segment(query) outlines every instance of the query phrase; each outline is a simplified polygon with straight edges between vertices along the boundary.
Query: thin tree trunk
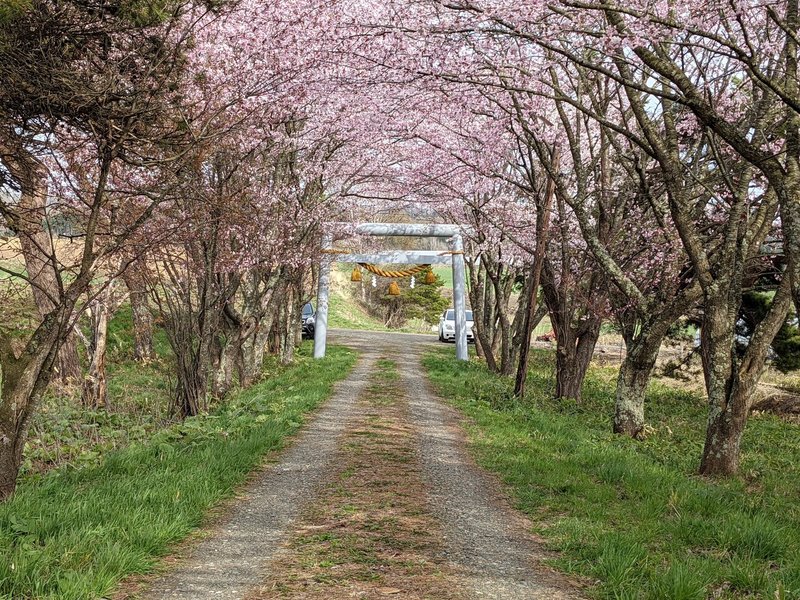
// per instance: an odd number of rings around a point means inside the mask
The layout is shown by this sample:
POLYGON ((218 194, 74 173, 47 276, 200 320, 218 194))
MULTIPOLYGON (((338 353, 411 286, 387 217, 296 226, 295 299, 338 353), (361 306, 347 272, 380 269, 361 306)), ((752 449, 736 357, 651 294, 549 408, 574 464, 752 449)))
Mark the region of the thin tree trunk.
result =
POLYGON ((496 357, 499 353, 500 371, 502 375, 510 375, 513 371, 513 365, 510 360, 512 339, 511 323, 508 314, 507 298, 502 281, 504 268, 502 264, 498 263, 495 271, 488 275, 491 281, 493 320, 499 324, 495 331, 492 351, 496 357))
POLYGON ((291 291, 286 296, 287 301, 283 308, 283 318, 280 327, 280 360, 282 365, 288 365, 292 363, 294 359, 295 343, 295 333, 298 323, 296 323, 294 302, 295 294, 291 291))
POLYGON ((491 372, 495 372, 494 356, 491 353, 491 348, 488 342, 487 330, 483 299, 484 291, 484 281, 480 275, 483 268, 483 260, 476 266, 474 261, 467 261, 467 272, 470 284, 467 291, 473 312, 474 324, 473 330, 475 337, 476 353, 479 358, 486 361, 487 367, 491 372))
POLYGON ((473 311, 475 340, 478 353, 486 362, 487 368, 492 372, 498 372, 498 368, 491 342, 493 325, 488 317, 486 302, 486 288, 485 263, 483 259, 476 267, 472 262, 467 263, 469 268, 470 284, 468 292, 470 296, 470 303, 473 311))
POLYGON ((89 358, 89 364, 83 384, 82 399, 84 405, 95 408, 109 408, 107 396, 106 360, 109 307, 106 302, 99 299, 90 306, 91 315, 92 337, 87 351, 89 358))
MULTIPOLYGON (((792 280, 792 293, 796 312, 800 316, 800 129, 800 115, 792 108, 786 105, 786 112, 785 179, 778 188, 782 224, 784 252, 788 260, 787 271, 792 280)), ((784 51, 785 61, 785 77, 783 83, 785 91, 788 95, 796 100, 800 97, 800 82, 798 78, 798 31, 800 31, 800 11, 798 0, 787 0, 785 17, 786 43, 784 51)))
MULTIPOLYGON (((536 314, 538 291, 547 248, 547 233, 550 222, 552 205, 555 192, 555 183, 551 176, 547 181, 544 200, 542 204, 537 206, 536 229, 536 243, 534 251, 534 258, 530 275, 531 280, 528 292, 527 306, 519 348, 519 360, 515 380, 514 395, 519 398, 523 397, 527 380, 531 339, 534 328, 534 315, 536 314)), ((558 148, 553 151, 552 162, 554 171, 557 171, 560 160, 558 148)), ((577 393, 579 398, 580 387, 577 393)))
POLYGON ((177 375, 177 387, 175 401, 175 407, 180 417, 184 419, 188 417, 195 416, 199 413, 204 403, 206 392, 206 387, 205 378, 199 373, 197 367, 190 362, 181 366, 178 370, 177 375))

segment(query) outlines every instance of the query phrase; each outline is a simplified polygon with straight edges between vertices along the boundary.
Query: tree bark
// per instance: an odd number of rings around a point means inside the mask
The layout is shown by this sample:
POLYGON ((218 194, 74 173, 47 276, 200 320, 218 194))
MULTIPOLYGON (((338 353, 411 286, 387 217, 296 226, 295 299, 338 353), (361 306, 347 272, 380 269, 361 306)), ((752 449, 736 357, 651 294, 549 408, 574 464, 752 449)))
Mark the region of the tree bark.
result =
POLYGON ((521 322, 520 313, 524 311, 527 304, 523 298, 520 302, 513 319, 510 318, 511 312, 510 303, 513 285, 517 277, 517 269, 503 262, 486 251, 481 251, 479 264, 468 263, 470 280, 469 293, 474 320, 474 331, 478 355, 486 361, 487 367, 492 372, 509 375, 514 372, 516 361, 518 330, 521 322))
POLYGON ((187 356, 183 356, 186 360, 182 361, 177 370, 177 386, 174 404, 177 412, 182 419, 197 415, 204 405, 206 396, 206 386, 205 375, 201 370, 196 360, 192 360, 187 356))
POLYGON ((49 313, 34 333, 20 356, 16 358, 7 339, 0 339, 1 369, 0 376, 0 502, 9 497, 15 489, 31 418, 42 395, 50 381, 58 354, 58 345, 64 334, 65 323, 72 311, 72 304, 68 304, 49 313))
POLYGON ((266 351, 269 338, 269 334, 272 327, 272 317, 264 320, 260 323, 249 341, 245 345, 243 349, 242 368, 241 378, 243 387, 249 386, 261 375, 264 358, 266 351))
MULTIPOLYGON (((800 316, 800 114, 788 104, 785 107, 785 133, 786 139, 783 169, 779 165, 765 173, 778 191, 783 235, 784 253, 788 260, 787 271, 792 280, 792 294, 796 312, 800 316)), ((786 94, 796 102, 800 99, 800 89, 798 57, 800 46, 798 35, 800 31, 800 9, 798 0, 787 0, 784 24, 786 34, 784 51, 785 63, 785 73, 780 84, 786 94)))
POLYGON ((82 400, 84 405, 93 408, 109 408, 107 396, 106 361, 109 308, 105 301, 99 298, 90 306, 92 337, 87 352, 89 359, 89 363, 86 376, 83 383, 82 400))
POLYGON ((741 359, 737 357, 733 341, 733 327, 738 311, 732 312, 720 301, 714 302, 706 297, 706 312, 701 331, 701 354, 703 358, 709 406, 709 414, 704 448, 699 471, 702 475, 720 476, 733 475, 738 471, 741 442, 753 400, 755 390, 765 367, 769 347, 786 318, 792 301, 792 278, 784 277, 774 297, 769 311, 755 329, 741 359))
POLYGON ((700 465, 700 474, 722 476, 735 474, 739 469, 740 450, 741 442, 745 428, 750 401, 754 388, 740 383, 736 384, 734 389, 727 390, 713 399, 709 398, 711 410, 708 420, 704 447, 700 465))
POLYGON ((695 283, 672 296, 655 299, 649 307, 639 307, 635 310, 626 311, 620 306, 619 321, 626 347, 626 356, 621 366, 617 382, 613 432, 639 439, 643 438, 645 399, 647 387, 663 341, 672 325, 702 298, 700 285, 695 283))
POLYGON ((582 385, 592 357, 599 334, 601 324, 599 320, 593 320, 592 322, 584 324, 581 331, 576 333, 570 326, 562 327, 563 333, 559 333, 559 328, 556 329, 557 346, 556 351, 556 380, 555 399, 573 399, 580 403, 582 385))
MULTIPOLYGON (((225 342, 220 351, 219 358, 214 370, 213 379, 213 387, 212 391, 215 397, 220 398, 224 398, 233 387, 234 379, 234 375, 238 361, 238 356, 241 350, 241 346, 238 339, 230 339, 225 342)), ((238 332, 229 332, 230 337, 238 337, 238 332)))
POLYGON ((473 261, 467 262, 468 272, 470 279, 470 285, 468 291, 474 319, 474 331, 478 355, 484 359, 490 372, 498 373, 498 367, 492 347, 492 336, 494 323, 487 313, 485 263, 482 259, 476 266, 473 261))
POLYGON ((245 275, 241 289, 242 293, 239 342, 240 346, 236 363, 240 385, 246 388, 260 376, 271 329, 276 319, 279 304, 273 300, 282 296, 286 286, 286 280, 282 272, 275 277, 274 273, 255 270, 245 275))
POLYGON ((629 346, 619 372, 615 397, 615 411, 613 425, 614 433, 626 435, 635 439, 642 439, 645 421, 644 417, 645 397, 647 388, 651 374, 656 362, 663 336, 649 335, 629 346))
MULTIPOLYGON (((519 358, 515 380, 514 395, 519 398, 523 397, 528 373, 530 347, 532 335, 535 326, 534 321, 537 304, 539 286, 547 248, 547 232, 549 228, 553 201, 555 193, 555 183, 552 177, 548 177, 543 200, 537 203, 536 228, 536 241, 532 266, 530 276, 529 295, 527 299, 519 348, 519 358)), ((560 160, 558 147, 552 152, 552 161, 553 169, 557 171, 560 160)), ((578 393, 578 398, 580 393, 580 383, 578 393)))
POLYGON ((280 362, 284 365, 288 365, 292 363, 294 359, 295 343, 295 334, 297 325, 295 322, 295 312, 294 308, 293 295, 289 296, 292 300, 284 307, 284 314, 283 323, 281 323, 280 362))
MULTIPOLYGON (((545 256, 542 272, 541 285, 543 295, 556 335, 556 398, 570 398, 580 401, 582 385, 598 339, 602 320, 600 316, 592 312, 573 296, 575 292, 568 270, 562 265, 560 280, 556 280, 552 265, 545 256)), ((582 292, 588 297, 599 292, 596 279, 593 275, 582 292)), ((561 252, 565 257, 567 252, 561 252)))

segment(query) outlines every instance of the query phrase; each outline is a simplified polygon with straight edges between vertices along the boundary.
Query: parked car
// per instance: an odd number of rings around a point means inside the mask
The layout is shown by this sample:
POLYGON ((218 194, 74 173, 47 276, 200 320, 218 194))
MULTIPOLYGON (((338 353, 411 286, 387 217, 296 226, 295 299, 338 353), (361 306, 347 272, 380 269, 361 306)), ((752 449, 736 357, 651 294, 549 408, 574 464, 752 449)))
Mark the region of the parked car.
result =
POLYGON ((313 338, 315 330, 315 311, 313 306, 311 303, 307 303, 303 306, 301 315, 302 323, 302 338, 313 338))
MULTIPOLYGON (((446 309, 440 317, 438 329, 439 341, 442 342, 456 341, 455 334, 455 309, 446 309)), ((473 315, 471 310, 466 310, 467 340, 470 343, 474 342, 473 323, 473 315)))

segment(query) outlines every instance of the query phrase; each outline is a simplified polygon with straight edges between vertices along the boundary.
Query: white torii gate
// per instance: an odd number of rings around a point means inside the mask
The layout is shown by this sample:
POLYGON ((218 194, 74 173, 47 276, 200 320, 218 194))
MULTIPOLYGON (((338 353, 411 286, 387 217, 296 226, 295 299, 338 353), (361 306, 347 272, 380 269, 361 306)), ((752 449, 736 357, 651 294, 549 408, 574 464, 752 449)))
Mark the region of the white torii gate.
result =
POLYGON ((314 340, 314 358, 319 359, 325 356, 326 348, 330 277, 330 270, 332 262, 361 263, 409 264, 452 264, 455 320, 456 357, 460 360, 468 360, 468 353, 466 323, 465 282, 465 269, 463 245, 460 227, 455 225, 371 223, 366 223, 356 226, 355 234, 375 236, 403 236, 447 238, 450 250, 446 253, 431 251, 389 251, 381 253, 357 254, 332 254, 333 238, 329 233, 323 237, 323 256, 320 265, 314 340))

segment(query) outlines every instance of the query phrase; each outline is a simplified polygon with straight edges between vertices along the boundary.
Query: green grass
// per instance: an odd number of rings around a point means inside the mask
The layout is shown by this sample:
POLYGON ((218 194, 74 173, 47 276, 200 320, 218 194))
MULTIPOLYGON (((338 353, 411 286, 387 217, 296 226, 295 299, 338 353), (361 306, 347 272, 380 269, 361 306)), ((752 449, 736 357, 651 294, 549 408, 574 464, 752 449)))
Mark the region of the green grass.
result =
POLYGON ((99 464, 90 466, 71 465, 52 470, 37 481, 24 481, 14 496, 0 508, 0 598, 17 600, 27 598, 77 599, 104 597, 125 575, 149 572, 169 549, 201 524, 209 509, 231 495, 268 452, 281 448, 286 436, 299 429, 305 413, 314 408, 330 394, 333 383, 348 374, 356 355, 346 349, 331 347, 326 361, 313 361, 309 356, 310 343, 304 345, 294 366, 284 368, 273 362, 266 365, 264 382, 235 394, 212 414, 190 419, 155 434, 147 440, 107 454, 99 464))
POLYGON ((352 297, 348 297, 347 292, 333 289, 329 298, 329 328, 335 328, 389 332, 414 333, 432 333, 432 326, 421 319, 410 319, 403 327, 395 329, 387 328, 382 322, 371 315, 352 297))
POLYGON ((329 327, 334 328, 381 331, 390 331, 381 322, 370 315, 363 309, 358 304, 353 298, 347 298, 344 294, 334 291, 329 295, 329 312, 328 321, 329 327))
POLYGON ((553 401, 553 354, 545 351, 535 352, 529 383, 529 396, 521 403, 512 397, 513 382, 490 375, 480 363, 458 363, 445 350, 426 355, 424 363, 438 391, 469 416, 471 445, 480 464, 500 475, 512 489, 520 509, 532 516, 536 529, 560 555, 553 565, 598 583, 591 589, 595 597, 623 599, 703 600, 707 598, 800 598, 800 439, 798 426, 764 415, 751 419, 742 446, 742 477, 713 481, 695 476, 703 441, 706 405, 700 397, 655 383, 649 390, 647 416, 655 431, 642 443, 610 434, 616 369, 593 367, 587 376, 583 404, 553 401))
POLYGON ((74 462, 82 465, 99 464, 107 452, 147 439, 157 431, 173 424, 176 420, 170 412, 171 388, 168 377, 171 372, 171 352, 163 330, 157 328, 153 335, 157 360, 146 365, 136 362, 133 357, 131 309, 125 304, 109 322, 107 358, 108 395, 109 409, 96 410, 85 407, 80 402, 80 390, 77 386, 68 393, 60 388, 49 388, 33 418, 24 454, 24 460, 20 474, 23 481, 38 478, 51 468, 74 462))

